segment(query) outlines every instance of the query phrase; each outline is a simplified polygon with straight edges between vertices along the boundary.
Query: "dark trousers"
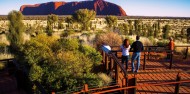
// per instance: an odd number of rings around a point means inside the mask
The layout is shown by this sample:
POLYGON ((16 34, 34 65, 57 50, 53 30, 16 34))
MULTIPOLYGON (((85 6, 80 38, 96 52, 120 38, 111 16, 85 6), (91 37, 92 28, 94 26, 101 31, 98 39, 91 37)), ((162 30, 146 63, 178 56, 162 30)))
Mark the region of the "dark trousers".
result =
POLYGON ((128 69, 128 64, 129 56, 123 56, 122 54, 122 64, 126 63, 125 66, 126 64, 126 69, 128 69))

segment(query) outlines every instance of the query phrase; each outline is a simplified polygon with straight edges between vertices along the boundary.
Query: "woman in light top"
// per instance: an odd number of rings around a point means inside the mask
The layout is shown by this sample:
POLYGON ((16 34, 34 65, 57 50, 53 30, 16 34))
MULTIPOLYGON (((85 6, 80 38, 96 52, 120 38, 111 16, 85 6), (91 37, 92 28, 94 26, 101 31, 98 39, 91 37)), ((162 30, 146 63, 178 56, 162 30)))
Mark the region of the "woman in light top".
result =
POLYGON ((128 67, 129 53, 130 48, 130 44, 128 39, 125 39, 123 42, 122 46, 121 44, 122 56, 122 62, 123 66, 125 62, 126 64, 126 70, 128 67))

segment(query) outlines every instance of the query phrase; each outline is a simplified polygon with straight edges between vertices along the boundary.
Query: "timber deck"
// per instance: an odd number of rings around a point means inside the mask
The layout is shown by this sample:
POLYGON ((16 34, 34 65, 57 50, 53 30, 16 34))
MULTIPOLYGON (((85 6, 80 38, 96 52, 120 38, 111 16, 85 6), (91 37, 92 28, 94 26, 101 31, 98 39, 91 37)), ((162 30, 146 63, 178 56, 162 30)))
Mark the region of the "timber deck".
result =
MULTIPOLYGON (((189 72, 190 66, 190 59, 185 59, 185 60, 181 57, 175 56, 174 59, 172 66, 172 69, 169 69, 169 65, 170 65, 169 61, 164 59, 165 58, 159 59, 160 58, 156 59, 155 58, 147 60, 146 63, 146 68, 147 69, 143 70, 143 60, 141 60, 141 65, 139 70, 138 73, 132 73, 131 70, 131 61, 129 61, 128 70, 128 79, 136 78, 137 83, 136 85, 137 87, 136 94, 174 94, 176 84, 172 84, 168 85, 167 84, 159 85, 154 85, 156 84, 169 83, 176 82, 177 76, 180 76, 180 81, 190 81, 190 70, 189 72)), ((180 84, 179 93, 182 94, 190 94, 190 82, 186 83, 182 83, 180 84)), ((120 74, 120 78, 123 79, 122 74, 120 74)))

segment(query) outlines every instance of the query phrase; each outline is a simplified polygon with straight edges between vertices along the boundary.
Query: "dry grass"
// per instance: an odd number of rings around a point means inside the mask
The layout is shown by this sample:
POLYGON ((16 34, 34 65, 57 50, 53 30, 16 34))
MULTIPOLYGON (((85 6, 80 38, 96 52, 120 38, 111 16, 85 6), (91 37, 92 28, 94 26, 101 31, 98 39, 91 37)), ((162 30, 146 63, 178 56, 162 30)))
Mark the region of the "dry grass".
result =
POLYGON ((9 54, 0 54, 0 60, 5 59, 13 58, 13 55, 9 54))
POLYGON ((0 62, 0 70, 3 70, 6 66, 6 64, 2 62, 0 62))
POLYGON ((5 43, 3 44, 9 45, 10 44, 5 34, 1 34, 3 35, 0 35, 0 43, 5 43))
POLYGON ((120 46, 122 43, 122 39, 117 33, 111 32, 106 32, 108 33, 103 33, 97 36, 95 40, 96 40, 96 44, 98 48, 99 47, 103 44, 101 43, 105 43, 111 46, 120 46))
POLYGON ((109 85, 112 81, 112 78, 107 75, 104 73, 99 73, 98 75, 100 78, 101 80, 102 78, 103 84, 105 86, 109 85))
MULTIPOLYGON (((154 44, 146 37, 140 37, 140 41, 142 42, 144 46, 152 46, 154 44)), ((132 40, 136 40, 136 35, 133 35, 128 37, 132 39, 132 40)), ((131 44, 132 44, 132 43, 131 42, 131 44)))

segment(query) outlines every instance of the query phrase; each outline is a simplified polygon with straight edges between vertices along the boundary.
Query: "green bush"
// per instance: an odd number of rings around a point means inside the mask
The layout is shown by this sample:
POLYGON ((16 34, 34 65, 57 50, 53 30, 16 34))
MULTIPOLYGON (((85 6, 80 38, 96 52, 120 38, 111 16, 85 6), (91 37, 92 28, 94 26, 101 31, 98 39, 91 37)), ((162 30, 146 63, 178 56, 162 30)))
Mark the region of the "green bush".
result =
POLYGON ((87 45, 84 45, 80 47, 80 50, 83 54, 84 52, 84 55, 92 59, 90 60, 92 61, 94 66, 96 66, 100 64, 102 59, 102 57, 100 53, 100 52, 97 51, 93 48, 87 45))
POLYGON ((75 32, 74 30, 67 30, 65 31, 64 31, 62 35, 63 37, 67 37, 72 34, 76 33, 75 32))
POLYGON ((41 85, 45 88, 46 91, 51 92, 51 90, 59 91, 60 90, 67 90, 67 91, 75 89, 80 86, 84 85, 85 83, 91 85, 101 85, 103 81, 102 80, 98 78, 97 74, 92 73, 93 66, 98 65, 101 61, 102 58, 99 52, 98 52, 93 48, 89 46, 84 46, 80 45, 78 40, 76 39, 63 39, 59 40, 55 38, 52 36, 48 36, 44 34, 40 34, 33 38, 29 41, 23 45, 22 50, 23 55, 20 59, 24 61, 25 65, 28 65, 29 72, 29 76, 32 81, 39 81, 41 85))
POLYGON ((62 46, 63 49, 67 51, 71 51, 78 50, 79 46, 79 40, 77 39, 62 39, 59 41, 62 46))

